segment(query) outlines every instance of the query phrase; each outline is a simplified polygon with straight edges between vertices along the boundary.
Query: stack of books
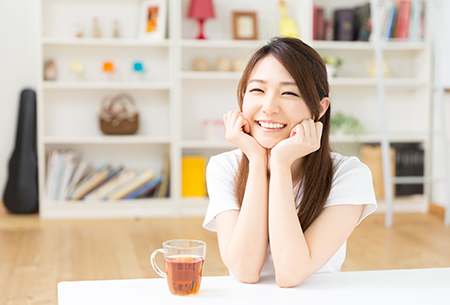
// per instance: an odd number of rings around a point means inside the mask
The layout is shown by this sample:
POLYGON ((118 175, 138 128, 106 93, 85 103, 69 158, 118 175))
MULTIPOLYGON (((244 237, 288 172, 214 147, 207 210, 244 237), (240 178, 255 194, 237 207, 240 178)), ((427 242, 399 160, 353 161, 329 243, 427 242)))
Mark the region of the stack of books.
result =
POLYGON ((79 158, 77 154, 71 151, 67 151, 53 150, 49 155, 47 167, 46 188, 46 198, 51 201, 84 200, 92 201, 123 200, 147 197, 168 197, 169 167, 169 162, 168 157, 162 174, 156 174, 152 169, 146 169, 138 170, 125 168, 120 165, 116 165, 104 164, 95 168, 87 161, 79 158))
MULTIPOLYGON (((313 5, 313 40, 319 40, 355 41, 354 40, 369 41, 372 27, 371 16, 371 7, 369 1, 359 6, 336 9, 332 12, 333 20, 326 19, 325 7, 313 5)), ((424 39, 425 27, 426 6, 424 0, 408 0, 400 1, 387 0, 379 2, 379 18, 382 38, 389 40, 414 41, 419 41, 424 39)))

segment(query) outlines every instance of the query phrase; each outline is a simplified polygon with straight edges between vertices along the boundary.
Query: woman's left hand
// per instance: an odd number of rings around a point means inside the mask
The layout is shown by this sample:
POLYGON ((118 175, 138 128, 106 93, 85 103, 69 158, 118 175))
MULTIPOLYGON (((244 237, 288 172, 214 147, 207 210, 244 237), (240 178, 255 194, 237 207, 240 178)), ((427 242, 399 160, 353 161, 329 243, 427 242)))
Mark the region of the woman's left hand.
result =
POLYGON ((290 166, 296 160, 316 151, 320 148, 323 126, 322 122, 314 122, 311 118, 303 121, 292 129, 289 138, 281 141, 272 148, 271 153, 271 162, 275 161, 278 163, 282 163, 290 166))

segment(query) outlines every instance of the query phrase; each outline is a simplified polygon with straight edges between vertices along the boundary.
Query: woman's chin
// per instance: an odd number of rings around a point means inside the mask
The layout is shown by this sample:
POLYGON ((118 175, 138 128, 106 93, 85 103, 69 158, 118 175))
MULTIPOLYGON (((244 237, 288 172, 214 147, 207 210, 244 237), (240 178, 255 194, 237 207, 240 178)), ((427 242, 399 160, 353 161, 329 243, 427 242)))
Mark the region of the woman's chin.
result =
POLYGON ((281 140, 267 139, 257 139, 258 143, 263 147, 267 149, 271 149, 277 145, 280 141, 281 140))

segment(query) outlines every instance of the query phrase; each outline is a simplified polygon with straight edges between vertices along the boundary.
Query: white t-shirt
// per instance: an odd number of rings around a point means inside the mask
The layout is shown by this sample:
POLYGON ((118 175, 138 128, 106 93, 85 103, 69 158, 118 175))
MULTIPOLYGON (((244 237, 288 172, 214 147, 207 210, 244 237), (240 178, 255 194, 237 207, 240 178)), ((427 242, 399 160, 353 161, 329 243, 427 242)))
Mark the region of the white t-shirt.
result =
MULTIPOLYGON (((348 157, 335 153, 330 153, 334 168, 334 174, 330 193, 324 207, 347 204, 356 205, 364 205, 358 224, 366 217, 375 211, 377 207, 372 181, 372 176, 368 167, 355 157, 348 157)), ((221 213, 230 210, 240 210, 234 195, 234 178, 238 169, 239 162, 242 154, 241 150, 237 149, 232 151, 224 153, 211 157, 207 167, 207 187, 210 201, 204 221, 203 226, 206 230, 217 231, 215 217, 221 213)), ((346 241, 335 254, 318 272, 339 272, 344 261, 346 253, 346 241)), ((275 273, 273 263, 270 247, 268 246, 265 262, 261 272, 261 276, 275 273)), ((301 201, 297 201, 297 208, 301 201)))

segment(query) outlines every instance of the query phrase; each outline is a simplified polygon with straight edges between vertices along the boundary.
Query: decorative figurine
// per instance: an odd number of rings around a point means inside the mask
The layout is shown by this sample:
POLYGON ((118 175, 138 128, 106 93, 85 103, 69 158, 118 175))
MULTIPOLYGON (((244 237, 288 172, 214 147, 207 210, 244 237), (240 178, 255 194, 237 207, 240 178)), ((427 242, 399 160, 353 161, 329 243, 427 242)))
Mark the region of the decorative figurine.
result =
POLYGON ((109 81, 113 81, 114 79, 115 67, 113 62, 111 61, 105 61, 103 64, 103 71, 106 79, 104 80, 109 81))
POLYGON ((243 57, 238 57, 233 60, 233 71, 239 72, 243 72, 244 71, 247 64, 247 60, 243 57))
POLYGON ((143 62, 139 61, 135 61, 133 65, 133 70, 132 79, 135 81, 145 81, 146 71, 145 71, 143 62))
POLYGON ((216 62, 216 70, 219 71, 223 72, 227 72, 232 70, 232 60, 228 57, 220 57, 216 62))
POLYGON ((113 32, 112 34, 113 38, 120 38, 120 32, 119 23, 117 19, 113 21, 113 32))
POLYGON ((84 37, 84 33, 83 26, 79 23, 77 23, 76 26, 75 36, 76 38, 80 38, 84 37))
POLYGON ((49 59, 44 62, 44 80, 49 81, 56 81, 57 79, 57 71, 55 62, 53 59, 49 59))
POLYGON ((208 58, 204 57, 199 57, 195 59, 193 63, 194 69, 196 71, 209 71, 211 68, 211 64, 208 58))
MULTIPOLYGON (((373 57, 374 58, 365 61, 365 65, 366 71, 369 76, 373 78, 376 78, 377 76, 377 67, 375 58, 373 57)), ((384 77, 387 78, 391 77, 390 70, 386 57, 383 56, 383 63, 384 77)))
POLYGON ((72 77, 73 75, 73 80, 79 81, 83 80, 84 68, 84 66, 82 62, 78 60, 75 60, 71 62, 70 66, 70 70, 72 77))
POLYGON ((101 35, 98 19, 96 18, 93 19, 92 30, 92 37, 96 38, 100 38, 101 36, 101 35))
POLYGON ((284 1, 280 1, 279 4, 282 17, 281 16, 280 25, 280 36, 283 37, 291 37, 298 38, 299 36, 299 32, 296 26, 294 21, 288 16, 287 11, 286 5, 284 1))

